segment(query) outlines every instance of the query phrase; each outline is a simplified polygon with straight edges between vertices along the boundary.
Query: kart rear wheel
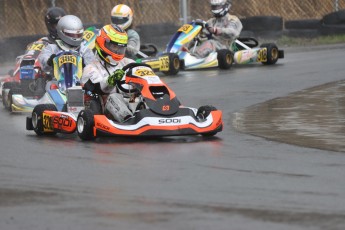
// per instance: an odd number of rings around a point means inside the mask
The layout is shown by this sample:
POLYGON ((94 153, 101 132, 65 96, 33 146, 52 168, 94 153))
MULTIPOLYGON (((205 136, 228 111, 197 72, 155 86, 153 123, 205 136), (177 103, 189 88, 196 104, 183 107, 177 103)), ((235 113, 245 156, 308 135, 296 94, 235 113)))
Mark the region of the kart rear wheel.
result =
POLYGON ((91 140, 95 139, 94 134, 93 136, 94 118, 94 113, 89 109, 85 109, 87 110, 82 110, 79 114, 77 120, 77 132, 79 137, 83 140, 91 140))
POLYGON ((232 52, 229 50, 227 49, 217 50, 218 55, 217 56, 218 61, 218 65, 220 69, 230 69, 234 61, 232 52))
POLYGON ((19 88, 14 88, 10 89, 10 90, 7 97, 7 102, 6 100, 7 105, 4 106, 7 108, 11 113, 12 111, 12 106, 13 102, 12 95, 15 94, 21 94, 21 89, 19 88))
POLYGON ((276 63, 278 61, 279 55, 278 47, 273 43, 266 43, 259 46, 262 48, 267 48, 267 61, 265 62, 261 62, 265 65, 272 65, 276 63))
POLYGON ((43 112, 47 110, 52 111, 57 111, 57 109, 55 105, 51 104, 39 104, 34 107, 32 114, 32 125, 33 129, 37 135, 41 136, 44 135, 54 135, 57 133, 53 131, 47 132, 44 131, 44 128, 49 128, 46 126, 50 126, 50 121, 44 121, 43 112))
POLYGON ((180 67, 180 63, 179 56, 175 53, 168 53, 167 56, 168 54, 169 62, 169 70, 167 71, 163 71, 164 74, 169 75, 176 75, 179 71, 180 67))
MULTIPOLYGON (((214 106, 208 105, 204 105, 206 106, 201 106, 198 110, 196 115, 199 120, 203 120, 207 118, 206 117, 212 112, 210 111, 215 111, 217 110, 214 106)), ((207 136, 213 136, 218 132, 209 132, 207 133, 202 133, 201 135, 206 137, 207 136)))

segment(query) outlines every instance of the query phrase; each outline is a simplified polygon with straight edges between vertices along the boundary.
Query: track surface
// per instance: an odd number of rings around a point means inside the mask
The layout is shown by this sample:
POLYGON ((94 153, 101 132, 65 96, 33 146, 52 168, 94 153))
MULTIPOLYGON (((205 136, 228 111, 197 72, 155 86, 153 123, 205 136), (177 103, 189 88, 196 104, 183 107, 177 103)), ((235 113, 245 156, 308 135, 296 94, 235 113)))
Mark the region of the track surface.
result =
MULTIPOLYGON (((323 229, 340 230, 345 229, 345 157, 344 152, 330 151, 324 145, 314 146, 292 145, 296 136, 292 129, 297 130, 301 127, 294 116, 283 116, 285 107, 291 111, 291 101, 282 98, 294 96, 301 90, 344 79, 344 56, 345 46, 327 46, 298 49, 286 49, 285 59, 281 60, 274 66, 265 66, 258 64, 247 66, 235 66, 229 71, 211 70, 181 72, 177 77, 161 77, 175 92, 184 105, 195 107, 210 104, 223 111, 224 130, 213 138, 207 139, 198 136, 155 139, 119 139, 105 138, 92 142, 83 142, 75 135, 51 137, 37 137, 33 132, 25 131, 25 114, 11 114, 0 108, 0 229, 12 230, 69 229, 77 230, 112 229, 133 229, 150 230, 173 229, 199 229, 280 230, 323 229), (254 117, 267 116, 278 106, 281 112, 275 118, 283 117, 279 126, 270 124, 271 119, 257 119, 256 123, 254 117), (291 132, 288 138, 278 131, 277 127, 284 127, 291 132), (259 126, 273 129, 257 130, 259 126), (272 103, 273 98, 278 103, 272 103)), ((327 111, 327 107, 314 110, 313 114, 320 112, 324 116, 333 112, 337 105, 333 103, 333 110, 327 111)), ((342 128, 343 120, 332 118, 332 125, 342 128)), ((315 134, 313 138, 322 140, 331 131, 315 134)), ((308 123, 308 119, 303 119, 304 130, 308 123)), ((305 107, 299 103, 301 110, 306 111, 305 107)), ((338 145, 337 138, 333 144, 338 145)), ((325 96, 321 93, 320 100, 325 96)))

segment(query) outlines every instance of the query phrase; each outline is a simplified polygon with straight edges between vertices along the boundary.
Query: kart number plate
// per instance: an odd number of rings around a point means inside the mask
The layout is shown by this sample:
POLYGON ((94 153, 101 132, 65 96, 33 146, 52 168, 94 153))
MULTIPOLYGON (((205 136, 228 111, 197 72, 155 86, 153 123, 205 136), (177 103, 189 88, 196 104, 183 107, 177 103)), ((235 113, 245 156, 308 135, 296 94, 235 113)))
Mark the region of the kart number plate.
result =
POLYGON ((44 44, 34 44, 30 45, 27 49, 29 51, 33 50, 36 51, 40 51, 44 48, 44 44))
POLYGON ((58 63, 59 67, 64 64, 67 63, 71 63, 75 65, 77 65, 77 61, 75 56, 71 55, 64 55, 60 57, 59 57, 58 61, 59 61, 58 63))
POLYGON ((189 24, 185 24, 177 30, 179 31, 177 32, 182 32, 186 34, 190 32, 193 28, 193 26, 189 24))
POLYGON ((263 48, 259 50, 257 60, 259 62, 267 62, 267 48, 263 48))
POLYGON ((135 75, 137 76, 144 77, 151 76, 155 76, 155 74, 152 70, 146 69, 139 69, 135 71, 135 75))
POLYGON ((160 65, 160 66, 159 70, 162 71, 169 71, 169 57, 167 56, 163 56, 165 57, 159 57, 160 65))
POLYGON ((91 31, 84 31, 83 38, 85 40, 88 42, 94 37, 95 33, 91 31))
POLYGON ((53 132, 53 126, 51 120, 52 117, 49 115, 45 113, 43 113, 43 131, 46 132, 53 132))

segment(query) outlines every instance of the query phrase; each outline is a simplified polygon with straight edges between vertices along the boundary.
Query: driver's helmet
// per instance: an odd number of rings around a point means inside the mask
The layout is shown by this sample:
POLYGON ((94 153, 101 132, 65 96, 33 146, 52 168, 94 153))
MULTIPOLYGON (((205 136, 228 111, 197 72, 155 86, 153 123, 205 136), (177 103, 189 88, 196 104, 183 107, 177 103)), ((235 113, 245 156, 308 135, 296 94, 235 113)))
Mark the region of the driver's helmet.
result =
POLYGON ((100 30, 95 43, 95 47, 100 58, 111 65, 115 66, 124 58, 127 45, 128 41, 128 35, 123 29, 116 25, 106 25, 100 30))
POLYGON ((131 8, 124 4, 119 4, 114 7, 111 12, 111 23, 114 25, 116 25, 120 26, 123 30, 129 29, 132 24, 133 18, 133 13, 131 9, 131 8))
POLYGON ((211 8, 211 10, 214 16, 217 17, 221 17, 225 16, 228 12, 231 6, 231 0, 210 0, 211 8))
POLYGON ((72 15, 67 15, 62 17, 59 21, 57 25, 57 32, 60 39, 68 46, 72 49, 74 49, 77 47, 79 47, 83 39, 83 35, 84 29, 82 21, 76 16, 72 15))
POLYGON ((56 39, 58 36, 56 27, 58 23, 58 22, 61 18, 62 17, 66 15, 65 10, 59 7, 52 7, 47 10, 44 20, 45 20, 45 24, 47 28, 49 35, 51 38, 56 39))

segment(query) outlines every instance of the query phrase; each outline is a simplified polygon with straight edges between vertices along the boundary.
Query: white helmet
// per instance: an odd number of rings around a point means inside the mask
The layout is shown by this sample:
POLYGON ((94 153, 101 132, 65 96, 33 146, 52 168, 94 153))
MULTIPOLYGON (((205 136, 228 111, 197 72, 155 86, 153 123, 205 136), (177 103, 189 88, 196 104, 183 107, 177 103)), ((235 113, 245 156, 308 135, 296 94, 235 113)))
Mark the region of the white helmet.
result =
POLYGON ((231 0, 210 0, 211 8, 211 10, 214 16, 217 17, 222 17, 227 14, 231 6, 231 0))
POLYGON ((111 21, 113 25, 117 25, 121 27, 124 31, 125 30, 131 26, 133 19, 133 13, 131 9, 131 8, 124 4, 119 4, 114 7, 111 12, 111 21))
POLYGON ((82 21, 77 17, 73 15, 67 15, 62 17, 59 21, 57 25, 57 32, 60 39, 65 43, 73 47, 79 47, 83 39, 83 35, 84 29, 82 21))

